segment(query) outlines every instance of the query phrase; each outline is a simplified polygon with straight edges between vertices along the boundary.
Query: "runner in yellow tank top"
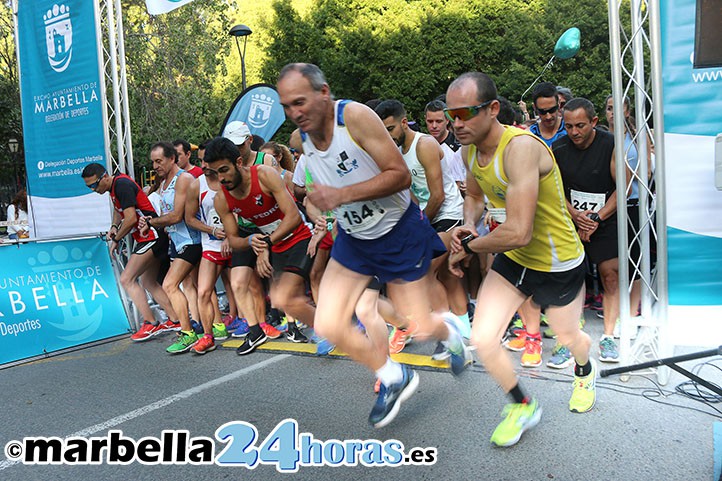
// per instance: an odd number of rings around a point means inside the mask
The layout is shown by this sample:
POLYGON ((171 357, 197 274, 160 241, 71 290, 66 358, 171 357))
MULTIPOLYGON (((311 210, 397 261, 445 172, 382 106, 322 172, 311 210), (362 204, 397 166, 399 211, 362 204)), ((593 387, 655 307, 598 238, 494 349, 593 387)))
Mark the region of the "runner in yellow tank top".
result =
MULTIPOLYGON (((539 189, 531 241, 525 246, 506 252, 508 257, 524 267, 544 272, 562 272, 578 266, 583 260, 583 247, 564 202, 564 192, 560 173, 557 165, 553 162, 553 167, 546 175, 539 179, 539 189)), ((552 155, 548 147, 530 132, 515 127, 501 126, 505 129, 490 163, 483 167, 477 162, 469 162, 472 175, 489 200, 490 205, 495 208, 506 208, 506 189, 509 183, 504 170, 504 153, 510 141, 521 134, 537 140, 552 155)), ((477 151, 475 144, 471 144, 468 148, 467 159, 476 159, 477 151)))
POLYGON ((460 76, 448 87, 446 116, 453 124, 455 135, 462 145, 462 156, 467 166, 467 190, 464 207, 465 225, 453 231, 449 267, 460 275, 459 262, 472 253, 497 253, 491 269, 478 293, 472 333, 472 340, 485 367, 512 399, 505 412, 505 418, 494 431, 490 441, 499 446, 510 446, 518 442, 523 432, 537 424, 541 417, 541 408, 536 400, 521 390, 509 356, 500 344, 501 337, 514 312, 529 298, 538 305, 548 306, 547 317, 560 342, 569 348, 576 360, 573 392, 569 405, 571 412, 587 412, 593 407, 596 397, 595 383, 596 369, 589 356, 590 338, 580 330, 578 322, 582 309, 584 289, 583 249, 567 212, 561 178, 552 154, 541 141, 516 129, 506 129, 496 118, 500 107, 494 82, 484 73, 470 72, 460 76), (506 208, 506 221, 484 237, 479 237, 475 227, 484 212, 484 193, 488 196, 493 206, 506 208))

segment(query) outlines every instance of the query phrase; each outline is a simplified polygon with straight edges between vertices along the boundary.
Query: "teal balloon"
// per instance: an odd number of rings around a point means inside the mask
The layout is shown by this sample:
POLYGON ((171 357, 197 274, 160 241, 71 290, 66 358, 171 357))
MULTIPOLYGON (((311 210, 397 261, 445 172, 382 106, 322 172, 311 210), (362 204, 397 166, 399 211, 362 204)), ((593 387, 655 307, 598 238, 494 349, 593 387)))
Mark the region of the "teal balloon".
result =
POLYGON ((555 56, 560 59, 569 59, 576 55, 580 47, 580 30, 576 27, 572 27, 567 30, 561 35, 556 44, 554 51, 555 56))

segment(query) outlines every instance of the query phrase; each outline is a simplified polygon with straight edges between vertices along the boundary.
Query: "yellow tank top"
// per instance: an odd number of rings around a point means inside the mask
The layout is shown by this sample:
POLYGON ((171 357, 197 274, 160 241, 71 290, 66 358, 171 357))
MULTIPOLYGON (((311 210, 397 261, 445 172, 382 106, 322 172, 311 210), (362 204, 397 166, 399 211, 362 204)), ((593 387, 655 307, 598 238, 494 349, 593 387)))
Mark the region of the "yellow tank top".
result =
POLYGON ((528 245, 505 253, 510 259, 527 268, 544 272, 561 272, 569 270, 581 264, 584 258, 584 250, 566 205, 561 175, 551 150, 539 139, 529 132, 518 128, 505 126, 505 130, 492 160, 487 166, 481 167, 476 160, 476 148, 472 143, 468 153, 468 161, 472 174, 488 199, 492 208, 506 208, 505 194, 508 183, 503 167, 503 155, 506 147, 513 138, 520 135, 528 135, 538 140, 546 148, 553 160, 553 169, 540 180, 539 191, 531 241, 528 245))

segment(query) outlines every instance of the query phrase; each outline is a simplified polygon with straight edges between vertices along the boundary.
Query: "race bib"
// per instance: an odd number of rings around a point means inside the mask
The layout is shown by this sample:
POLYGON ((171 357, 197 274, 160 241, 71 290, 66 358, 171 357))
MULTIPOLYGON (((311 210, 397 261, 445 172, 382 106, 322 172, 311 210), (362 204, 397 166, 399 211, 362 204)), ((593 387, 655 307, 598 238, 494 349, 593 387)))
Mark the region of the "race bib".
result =
POLYGON ((592 193, 577 191, 572 189, 570 194, 572 207, 577 210, 582 211, 590 210, 597 213, 604 207, 606 200, 605 193, 592 193))
POLYGON ((208 213, 208 222, 210 226, 215 227, 222 228, 223 224, 217 211, 213 208, 212 207, 208 213))
POLYGON ((381 221, 385 211, 375 200, 356 202, 344 205, 339 208, 339 213, 338 218, 345 232, 349 234, 366 230, 371 228, 381 221))

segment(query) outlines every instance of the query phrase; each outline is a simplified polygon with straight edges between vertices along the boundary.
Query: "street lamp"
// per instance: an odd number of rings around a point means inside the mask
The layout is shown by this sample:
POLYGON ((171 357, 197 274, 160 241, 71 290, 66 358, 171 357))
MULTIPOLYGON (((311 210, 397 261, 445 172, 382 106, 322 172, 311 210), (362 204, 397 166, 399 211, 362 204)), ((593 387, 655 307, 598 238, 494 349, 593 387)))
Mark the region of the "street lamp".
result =
POLYGON ((15 138, 9 138, 8 145, 11 156, 16 185, 19 189, 18 167, 17 163, 19 148, 19 141, 15 138))
POLYGON ((243 24, 239 24, 231 28, 228 35, 234 36, 239 54, 241 58, 242 74, 242 90, 246 90, 245 54, 247 40, 248 36, 252 34, 252 30, 247 26, 243 24), (244 37, 244 45, 242 53, 241 51, 239 41, 239 37, 244 37))

